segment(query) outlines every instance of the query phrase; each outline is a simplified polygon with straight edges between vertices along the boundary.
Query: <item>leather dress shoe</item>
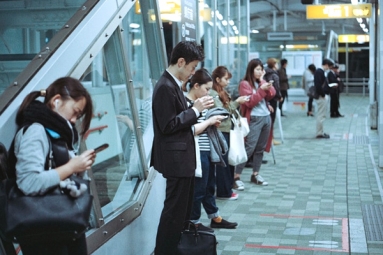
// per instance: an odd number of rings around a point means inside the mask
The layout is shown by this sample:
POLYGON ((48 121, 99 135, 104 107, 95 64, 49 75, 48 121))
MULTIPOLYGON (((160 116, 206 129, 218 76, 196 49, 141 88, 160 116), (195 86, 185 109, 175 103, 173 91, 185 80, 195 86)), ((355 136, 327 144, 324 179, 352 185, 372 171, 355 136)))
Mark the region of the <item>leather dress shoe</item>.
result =
POLYGON ((327 139, 331 137, 327 134, 325 133, 321 134, 323 135, 317 135, 316 138, 323 138, 327 139))

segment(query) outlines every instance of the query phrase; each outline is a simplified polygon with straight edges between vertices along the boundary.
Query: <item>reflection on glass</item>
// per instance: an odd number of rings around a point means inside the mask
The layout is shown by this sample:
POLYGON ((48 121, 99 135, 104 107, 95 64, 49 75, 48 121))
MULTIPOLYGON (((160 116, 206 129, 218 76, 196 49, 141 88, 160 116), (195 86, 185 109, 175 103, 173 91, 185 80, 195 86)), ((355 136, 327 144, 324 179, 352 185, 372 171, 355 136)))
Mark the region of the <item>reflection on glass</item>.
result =
POLYGON ((96 161, 92 169, 97 191, 102 208, 103 218, 120 209, 129 205, 139 192, 144 175, 141 157, 145 157, 145 161, 149 163, 149 157, 153 137, 151 121, 151 102, 152 86, 149 76, 148 60, 144 49, 144 42, 141 24, 141 16, 135 14, 134 9, 128 13, 123 22, 124 30, 129 32, 122 32, 122 41, 128 48, 128 70, 125 69, 122 56, 122 48, 120 36, 120 29, 116 30, 104 46, 102 51, 96 56, 81 78, 82 82, 90 92, 94 103, 94 117, 91 123, 91 131, 85 138, 86 148, 94 148, 106 142, 110 144, 109 148, 97 154, 96 161), (145 147, 145 155, 140 155, 139 145, 145 147), (132 77, 133 82, 128 82, 126 77, 132 77), (134 96, 128 95, 129 91, 134 91, 134 96), (142 139, 137 139, 137 134, 142 134, 142 139), (138 132, 139 125, 142 133, 138 132), (133 89, 128 88, 133 85, 133 89), (132 103, 131 98, 135 98, 132 103))
POLYGON ((0 95, 5 90, 34 57, 37 53, 41 51, 54 36, 65 24, 86 0, 72 0, 70 1, 0 1, 0 91, 0 95))

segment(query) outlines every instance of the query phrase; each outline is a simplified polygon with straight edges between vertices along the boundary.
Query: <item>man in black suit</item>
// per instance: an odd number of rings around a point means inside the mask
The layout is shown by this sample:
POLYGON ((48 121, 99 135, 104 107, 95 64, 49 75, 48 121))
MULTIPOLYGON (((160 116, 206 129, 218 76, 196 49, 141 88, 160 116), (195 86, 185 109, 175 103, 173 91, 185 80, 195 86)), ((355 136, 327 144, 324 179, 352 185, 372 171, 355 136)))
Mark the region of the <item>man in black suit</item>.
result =
POLYGON ((176 249, 185 220, 189 220, 192 207, 194 187, 194 179, 196 164, 196 159, 193 129, 193 125, 197 123, 197 119, 202 111, 213 106, 214 102, 213 98, 209 96, 203 97, 194 101, 193 107, 188 108, 185 98, 181 89, 182 83, 186 82, 194 73, 198 63, 204 59, 204 55, 202 47, 193 42, 186 42, 184 41, 177 44, 172 51, 170 59, 170 64, 168 68, 159 79, 154 89, 152 109, 153 109, 153 118, 154 136, 151 160, 151 165, 166 178, 166 197, 164 203, 164 207, 161 215, 157 233, 156 242, 155 255, 172 255, 176 253, 176 249))

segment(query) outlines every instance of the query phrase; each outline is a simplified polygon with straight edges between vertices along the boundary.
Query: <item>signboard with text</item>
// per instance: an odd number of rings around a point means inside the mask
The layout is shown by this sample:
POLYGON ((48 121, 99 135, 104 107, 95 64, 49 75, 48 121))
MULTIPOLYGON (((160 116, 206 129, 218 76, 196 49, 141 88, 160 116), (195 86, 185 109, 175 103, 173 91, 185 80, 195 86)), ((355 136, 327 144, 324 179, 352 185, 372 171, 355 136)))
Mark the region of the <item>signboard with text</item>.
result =
POLYGON ((181 37, 183 41, 196 41, 196 34, 197 18, 196 13, 197 15, 197 1, 193 0, 181 0, 181 14, 182 12, 181 19, 181 37))
POLYGON ((367 18, 371 17, 372 9, 372 4, 334 4, 330 5, 306 5, 306 19, 336 19, 357 18, 367 18))

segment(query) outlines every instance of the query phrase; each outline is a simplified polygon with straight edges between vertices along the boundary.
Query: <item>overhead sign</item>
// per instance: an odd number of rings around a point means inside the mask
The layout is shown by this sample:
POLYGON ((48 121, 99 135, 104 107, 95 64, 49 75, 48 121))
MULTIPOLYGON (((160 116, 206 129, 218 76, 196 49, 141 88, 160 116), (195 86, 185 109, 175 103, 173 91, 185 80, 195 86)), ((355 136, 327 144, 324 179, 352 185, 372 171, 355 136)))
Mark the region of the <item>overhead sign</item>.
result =
POLYGON ((361 35, 354 34, 350 34, 348 35, 338 35, 338 42, 341 43, 364 43, 369 42, 369 35, 365 34, 359 34, 361 35))
POLYGON ((306 6, 306 19, 335 19, 358 18, 370 18, 372 11, 372 4, 334 4, 330 5, 310 5, 306 6))
POLYGON ((197 1, 193 0, 181 0, 182 13, 181 20, 181 36, 183 41, 196 41, 197 14, 197 1))

